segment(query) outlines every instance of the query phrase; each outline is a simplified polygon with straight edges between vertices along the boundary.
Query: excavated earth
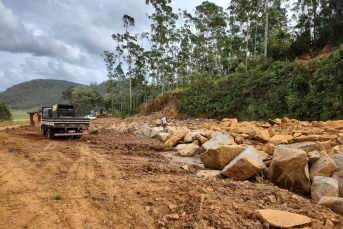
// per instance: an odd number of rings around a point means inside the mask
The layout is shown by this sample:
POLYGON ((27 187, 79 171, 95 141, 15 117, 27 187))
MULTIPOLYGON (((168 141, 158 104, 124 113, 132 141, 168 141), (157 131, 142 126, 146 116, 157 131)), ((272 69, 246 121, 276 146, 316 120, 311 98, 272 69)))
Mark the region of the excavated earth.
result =
MULTIPOLYGON (((175 149, 167 147, 159 141, 130 133, 119 133, 112 129, 101 129, 79 139, 75 138, 48 139, 42 135, 38 128, 16 129, 9 128, 0 131, 0 228, 199 228, 270 228, 268 224, 261 222, 254 211, 261 209, 272 209, 286 211, 310 217, 313 223, 298 228, 329 228, 330 224, 325 226, 329 219, 332 228, 339 228, 343 226, 343 217, 322 206, 313 203, 309 197, 301 196, 270 184, 261 184, 253 180, 241 182, 219 176, 215 178, 205 178, 196 176, 197 171, 206 169, 190 162, 187 169, 186 162, 178 162, 168 155, 175 149)), ((94 125, 110 126, 122 120, 114 118, 105 118, 92 121, 94 125)))

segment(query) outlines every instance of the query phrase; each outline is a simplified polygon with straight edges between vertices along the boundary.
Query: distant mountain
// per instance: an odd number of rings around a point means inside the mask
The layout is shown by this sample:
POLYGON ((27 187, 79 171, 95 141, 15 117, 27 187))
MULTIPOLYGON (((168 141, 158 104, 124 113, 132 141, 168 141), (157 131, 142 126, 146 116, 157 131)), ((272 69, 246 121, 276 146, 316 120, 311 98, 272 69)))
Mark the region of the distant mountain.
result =
POLYGON ((57 103, 63 103, 65 102, 62 97, 62 91, 64 91, 71 86, 78 87, 87 86, 85 85, 76 83, 62 80, 44 79, 38 79, 25 82, 13 86, 9 88, 5 91, 0 93, 0 99, 6 103, 11 109, 24 110, 31 109, 35 109, 44 106, 50 106, 57 103))

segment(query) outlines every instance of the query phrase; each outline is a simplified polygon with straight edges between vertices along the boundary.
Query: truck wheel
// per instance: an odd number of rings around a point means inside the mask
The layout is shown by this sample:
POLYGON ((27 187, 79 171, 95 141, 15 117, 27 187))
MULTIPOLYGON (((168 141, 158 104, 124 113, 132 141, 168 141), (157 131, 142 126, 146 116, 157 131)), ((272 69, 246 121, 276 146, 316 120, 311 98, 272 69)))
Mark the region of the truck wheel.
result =
POLYGON ((47 132, 48 132, 48 138, 50 139, 54 138, 51 128, 49 128, 47 132))
POLYGON ((48 133, 46 133, 46 129, 43 125, 41 128, 42 135, 44 136, 48 133))

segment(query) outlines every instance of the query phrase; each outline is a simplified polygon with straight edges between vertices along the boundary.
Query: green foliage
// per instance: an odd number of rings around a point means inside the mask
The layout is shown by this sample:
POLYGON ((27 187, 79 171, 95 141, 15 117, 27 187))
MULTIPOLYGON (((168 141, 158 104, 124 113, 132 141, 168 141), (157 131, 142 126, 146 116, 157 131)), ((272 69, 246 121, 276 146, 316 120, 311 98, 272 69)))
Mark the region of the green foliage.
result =
POLYGON ((98 111, 104 104, 104 100, 102 96, 96 91, 90 88, 86 87, 78 88, 74 89, 73 87, 68 87, 65 92, 64 90, 62 93, 63 98, 67 100, 69 103, 74 105, 75 106, 76 116, 83 116, 89 114, 91 110, 93 110, 98 111))
POLYGON ((237 72, 229 77, 225 77, 215 82, 214 81, 202 80, 198 87, 192 86, 183 92, 178 107, 178 111, 182 114, 186 114, 190 116, 199 116, 203 111, 207 113, 208 118, 231 118, 235 117, 241 120, 265 120, 271 118, 283 117, 296 118, 302 120, 314 120, 343 119, 343 95, 342 91, 343 83, 343 65, 340 60, 343 53, 343 45, 337 51, 311 61, 306 65, 302 66, 300 61, 294 66, 286 62, 277 61, 268 66, 266 70, 253 70, 246 73, 239 73, 237 72))
POLYGON ((4 102, 0 100, 0 120, 1 122, 5 120, 11 120, 12 118, 12 114, 9 109, 9 108, 4 102))
POLYGON ((241 62, 238 66, 235 71, 238 73, 244 73, 246 70, 246 68, 243 62, 241 62))

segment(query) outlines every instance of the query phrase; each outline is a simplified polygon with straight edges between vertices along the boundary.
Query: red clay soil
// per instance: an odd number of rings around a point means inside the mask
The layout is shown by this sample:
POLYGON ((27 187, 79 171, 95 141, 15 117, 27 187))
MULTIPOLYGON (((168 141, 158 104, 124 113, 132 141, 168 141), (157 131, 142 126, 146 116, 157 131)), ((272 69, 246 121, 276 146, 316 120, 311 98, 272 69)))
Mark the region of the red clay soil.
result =
MULTIPOLYGON (((113 130, 102 130, 78 139, 72 138, 48 139, 36 128, 10 129, 0 132, 0 228, 197 228, 201 229, 220 228, 261 228, 269 226, 257 219, 255 209, 277 209, 308 216, 313 220, 312 228, 319 228, 328 218, 338 228, 343 225, 343 217, 338 215, 323 207, 312 203, 310 199, 305 198, 270 184, 260 184, 253 181, 238 182, 220 177, 203 179, 195 175, 201 168, 195 165, 189 165, 188 171, 180 168, 182 164, 175 162, 164 155, 171 150, 156 140, 130 134, 117 133, 113 130), (278 200, 270 202, 271 195, 278 200)), ((97 123, 118 122, 119 119, 103 118, 97 123)))
POLYGON ((181 94, 177 93, 167 93, 162 96, 160 96, 155 99, 142 107, 141 112, 142 115, 150 115, 151 113, 160 112, 162 111, 161 115, 164 115, 163 110, 171 116, 174 116, 170 118, 179 118, 179 115, 176 110, 177 100, 181 94))

